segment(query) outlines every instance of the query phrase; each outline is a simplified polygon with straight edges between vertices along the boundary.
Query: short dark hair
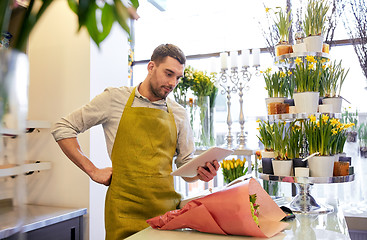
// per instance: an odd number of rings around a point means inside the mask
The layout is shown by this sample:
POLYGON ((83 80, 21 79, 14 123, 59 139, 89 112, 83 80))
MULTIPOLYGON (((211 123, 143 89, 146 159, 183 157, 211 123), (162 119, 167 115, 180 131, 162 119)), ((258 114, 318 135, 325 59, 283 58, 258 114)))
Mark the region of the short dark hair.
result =
POLYGON ((171 57, 175 59, 181 64, 185 64, 186 62, 186 57, 182 50, 176 46, 172 44, 161 44, 154 50, 152 55, 151 57, 151 61, 153 61, 157 64, 159 65, 162 61, 163 62, 166 57, 171 57))

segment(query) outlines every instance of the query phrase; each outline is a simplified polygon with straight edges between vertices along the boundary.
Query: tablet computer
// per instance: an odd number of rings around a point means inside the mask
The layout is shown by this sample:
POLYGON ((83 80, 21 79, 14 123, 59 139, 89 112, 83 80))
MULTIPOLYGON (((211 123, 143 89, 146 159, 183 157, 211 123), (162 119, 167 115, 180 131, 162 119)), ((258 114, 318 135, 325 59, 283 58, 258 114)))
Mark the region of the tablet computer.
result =
POLYGON ((171 173, 171 175, 176 176, 189 177, 193 177, 197 175, 197 168, 201 166, 205 166, 205 162, 210 162, 216 160, 219 162, 223 160, 226 157, 232 154, 234 151, 229 149, 218 147, 211 147, 211 148, 205 151, 180 167, 176 170, 171 173))

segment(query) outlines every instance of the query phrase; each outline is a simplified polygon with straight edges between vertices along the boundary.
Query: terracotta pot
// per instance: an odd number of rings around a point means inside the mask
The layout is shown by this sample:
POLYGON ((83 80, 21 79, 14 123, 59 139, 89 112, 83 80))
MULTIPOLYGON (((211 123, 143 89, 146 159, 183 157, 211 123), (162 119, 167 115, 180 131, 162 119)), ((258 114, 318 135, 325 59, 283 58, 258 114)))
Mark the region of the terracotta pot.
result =
POLYGON ((292 45, 288 44, 279 44, 275 46, 275 50, 276 56, 279 56, 291 53, 293 52, 292 45))
POLYGON ((329 53, 329 44, 325 43, 323 43, 322 52, 330 54, 329 53))

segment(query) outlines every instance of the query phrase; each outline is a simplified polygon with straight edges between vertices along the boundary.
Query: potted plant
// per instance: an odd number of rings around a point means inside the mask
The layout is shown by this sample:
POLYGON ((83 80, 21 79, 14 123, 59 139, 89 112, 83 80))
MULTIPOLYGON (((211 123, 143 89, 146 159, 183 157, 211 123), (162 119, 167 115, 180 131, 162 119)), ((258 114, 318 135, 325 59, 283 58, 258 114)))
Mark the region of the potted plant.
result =
POLYGON ((277 7, 274 13, 275 15, 274 23, 278 32, 279 36, 279 42, 275 47, 276 56, 279 56, 293 52, 292 47, 289 43, 289 34, 292 24, 291 15, 291 11, 286 12, 281 9, 283 8, 277 7))
POLYGON ((353 124, 349 131, 347 133, 347 142, 356 142, 357 138, 357 134, 358 116, 358 110, 355 111, 355 113, 350 112, 351 107, 347 107, 349 108, 344 108, 344 110, 342 113, 342 120, 341 118, 342 123, 347 124, 353 124))
POLYGON ((273 168, 274 172, 274 175, 281 176, 290 176, 291 174, 292 165, 292 161, 287 158, 287 149, 286 147, 289 139, 287 133, 286 123, 283 121, 278 121, 280 122, 273 123, 272 133, 273 137, 273 143, 275 155, 275 157, 272 161, 273 168))
POLYGON ((304 40, 308 52, 322 52, 323 46, 323 35, 325 31, 325 24, 327 20, 327 15, 329 8, 328 2, 321 0, 309 0, 307 6, 305 18, 303 24, 303 29, 305 33, 306 37, 304 40))
POLYGON ((295 62, 295 67, 293 70, 293 77, 295 89, 295 93, 293 95, 295 103, 296 111, 298 113, 313 113, 317 112, 319 100, 319 96, 320 80, 323 72, 322 61, 318 58, 313 57, 315 56, 307 56, 305 57, 298 57, 294 60, 295 62))
POLYGON ((366 158, 367 158, 367 123, 363 123, 359 125, 358 130, 358 136, 359 140, 360 152, 361 157, 366 158))
POLYGON ((308 150, 309 154, 317 154, 320 156, 315 156, 307 160, 310 170, 310 177, 332 177, 335 157, 332 153, 332 147, 334 146, 336 139, 332 136, 337 129, 338 120, 334 118, 330 119, 328 115, 321 114, 317 120, 315 115, 311 115, 305 122, 305 134, 308 144, 308 150))
POLYGON ((300 155, 303 151, 304 136, 302 128, 302 121, 297 120, 293 120, 295 121, 290 122, 288 130, 287 129, 288 140, 286 148, 287 150, 287 158, 291 160, 292 160, 293 166, 293 173, 295 173, 295 168, 298 167, 306 167, 307 165, 307 160, 302 162, 302 157, 301 159, 300 155))
POLYGON ((273 169, 271 160, 275 157, 274 150, 273 133, 272 135, 273 129, 273 124, 270 124, 269 121, 263 121, 259 119, 257 122, 260 126, 256 129, 259 131, 259 135, 257 135, 257 136, 260 141, 264 146, 264 150, 260 152, 261 156, 260 157, 262 160, 262 165, 263 173, 268 174, 273 174, 273 169))
POLYGON ((265 88, 268 93, 268 98, 265 99, 269 115, 273 114, 277 114, 286 113, 287 111, 284 104, 283 104, 286 98, 289 94, 289 90, 291 74, 290 72, 286 72, 280 71, 272 72, 272 68, 269 68, 263 72, 262 71, 266 86, 265 88))
POLYGON ((321 78, 320 95, 324 97, 322 101, 324 105, 325 104, 330 104, 332 108, 332 112, 341 113, 342 99, 340 95, 341 89, 349 70, 345 70, 341 65, 342 60, 337 64, 335 60, 329 65, 325 67, 321 78))

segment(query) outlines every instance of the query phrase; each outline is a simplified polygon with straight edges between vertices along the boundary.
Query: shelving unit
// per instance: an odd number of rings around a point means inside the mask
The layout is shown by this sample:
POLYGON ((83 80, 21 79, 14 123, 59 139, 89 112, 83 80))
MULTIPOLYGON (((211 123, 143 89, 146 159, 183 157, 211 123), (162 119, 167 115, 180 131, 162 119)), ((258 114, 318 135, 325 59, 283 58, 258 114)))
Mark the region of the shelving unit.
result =
POLYGON ((286 121, 292 121, 298 119, 306 119, 311 116, 316 116, 316 118, 320 118, 318 117, 322 114, 328 115, 331 118, 335 118, 339 119, 343 116, 342 115, 341 113, 298 113, 292 114, 286 113, 288 114, 280 114, 268 115, 268 120, 271 121, 277 121, 281 120, 286 121))
POLYGON ((311 188, 313 184, 326 184, 341 183, 350 182, 354 181, 355 175, 353 174, 346 176, 322 177, 305 177, 283 176, 278 176, 266 174, 260 174, 259 177, 264 180, 270 181, 295 183, 298 190, 298 193, 293 199, 289 206, 293 212, 297 213, 310 214, 322 214, 329 213, 333 211, 333 207, 326 205, 319 204, 311 194, 311 188))
POLYGON ((297 57, 302 58, 309 56, 320 57, 320 58, 329 59, 329 55, 328 53, 320 52, 304 52, 300 53, 292 53, 286 54, 276 57, 275 58, 274 65, 278 67, 294 68, 294 61, 297 57))

